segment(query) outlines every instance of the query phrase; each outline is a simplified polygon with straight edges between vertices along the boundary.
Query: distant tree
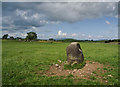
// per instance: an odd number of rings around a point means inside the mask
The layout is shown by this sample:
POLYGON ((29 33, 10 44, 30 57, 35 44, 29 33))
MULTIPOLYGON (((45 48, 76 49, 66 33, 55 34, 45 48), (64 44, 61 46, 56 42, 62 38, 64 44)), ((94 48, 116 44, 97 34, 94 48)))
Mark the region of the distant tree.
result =
POLYGON ((15 37, 11 36, 10 39, 13 40, 14 38, 15 37))
POLYGON ((93 42, 93 40, 90 41, 93 42))
POLYGON ((109 43, 109 41, 105 41, 105 43, 109 43))
POLYGON ((120 42, 120 39, 118 39, 118 42, 120 42))
POLYGON ((108 42, 111 42, 111 40, 108 40, 108 42))
POLYGON ((77 40, 75 39, 68 38, 70 39, 64 39, 63 42, 77 42, 77 40))
POLYGON ((23 39, 20 37, 16 37, 16 40, 23 39))
POLYGON ((32 40, 36 40, 37 38, 37 34, 34 32, 30 32, 28 33, 27 34, 26 39, 30 41, 32 40))
POLYGON ((8 35, 9 34, 4 34, 2 38, 3 39, 7 39, 8 35))
POLYGON ((54 39, 53 38, 49 38, 49 40, 53 41, 54 39))

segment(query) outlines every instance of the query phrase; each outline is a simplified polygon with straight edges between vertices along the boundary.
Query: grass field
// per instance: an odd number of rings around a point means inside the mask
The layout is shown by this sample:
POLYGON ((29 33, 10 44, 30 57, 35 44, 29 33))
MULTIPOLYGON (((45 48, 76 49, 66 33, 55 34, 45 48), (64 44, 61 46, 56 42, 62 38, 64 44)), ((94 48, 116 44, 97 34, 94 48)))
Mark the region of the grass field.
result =
POLYGON ((79 79, 79 81, 75 81, 72 77, 73 76, 69 76, 65 78, 62 76, 54 76, 50 77, 43 75, 38 74, 36 73, 40 71, 43 72, 49 69, 49 67, 53 64, 59 63, 58 62, 58 60, 61 60, 62 62, 66 61, 66 47, 71 43, 66 43, 58 42, 60 43, 39 42, 27 42, 9 41, 3 40, 2 43, 2 75, 3 85, 113 85, 118 84, 118 45, 113 44, 97 43, 93 43, 81 42, 80 44, 83 51, 84 57, 85 55, 85 60, 95 61, 105 65, 109 65, 115 68, 113 69, 115 70, 110 70, 102 75, 108 80, 108 83, 102 83, 98 81, 96 81, 92 79, 91 80, 79 79), (107 77, 108 74, 112 75, 112 77, 107 77))

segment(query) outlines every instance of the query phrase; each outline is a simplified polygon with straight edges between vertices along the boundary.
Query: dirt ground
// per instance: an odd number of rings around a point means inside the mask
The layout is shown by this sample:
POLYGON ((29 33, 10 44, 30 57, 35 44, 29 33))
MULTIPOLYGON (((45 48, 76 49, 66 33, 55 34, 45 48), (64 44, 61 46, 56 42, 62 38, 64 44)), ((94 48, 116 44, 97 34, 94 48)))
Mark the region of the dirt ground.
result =
MULTIPOLYGON (((74 79, 78 78, 81 79, 92 80, 90 79, 94 80, 106 83, 109 81, 103 79, 106 78, 101 76, 106 72, 108 71, 103 69, 105 67, 107 68, 111 66, 105 66, 104 65, 97 62, 86 61, 86 62, 85 66, 81 69, 67 70, 64 69, 64 64, 66 63, 58 64, 54 64, 48 69, 50 70, 47 70, 44 74, 44 75, 51 76, 64 76, 66 79, 66 76, 72 75, 74 79)), ((110 75, 109 75, 109 76, 113 77, 110 75)))

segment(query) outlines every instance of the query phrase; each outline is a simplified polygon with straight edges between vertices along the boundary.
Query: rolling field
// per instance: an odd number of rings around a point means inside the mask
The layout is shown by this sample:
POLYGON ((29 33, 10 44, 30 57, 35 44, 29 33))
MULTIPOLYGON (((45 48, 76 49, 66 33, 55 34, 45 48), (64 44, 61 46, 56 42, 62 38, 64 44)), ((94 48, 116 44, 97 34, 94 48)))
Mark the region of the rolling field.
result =
POLYGON ((82 48, 85 59, 87 61, 99 62, 101 64, 108 65, 113 68, 107 69, 109 68, 102 68, 107 71, 99 76, 104 77, 103 80, 107 80, 107 83, 105 83, 95 80, 99 78, 93 79, 91 78, 90 80, 84 79, 75 80, 72 75, 66 76, 67 77, 61 76, 48 76, 41 74, 48 70, 51 65, 54 64, 58 63, 58 60, 62 60, 60 61, 65 62, 67 58, 66 53, 66 47, 71 43, 53 42, 54 43, 46 42, 27 42, 9 41, 3 40, 2 43, 2 84, 5 85, 117 85, 118 83, 118 45, 112 44, 98 43, 94 43, 80 42, 81 48, 82 48), (107 75, 111 75, 111 77, 109 76, 107 75))

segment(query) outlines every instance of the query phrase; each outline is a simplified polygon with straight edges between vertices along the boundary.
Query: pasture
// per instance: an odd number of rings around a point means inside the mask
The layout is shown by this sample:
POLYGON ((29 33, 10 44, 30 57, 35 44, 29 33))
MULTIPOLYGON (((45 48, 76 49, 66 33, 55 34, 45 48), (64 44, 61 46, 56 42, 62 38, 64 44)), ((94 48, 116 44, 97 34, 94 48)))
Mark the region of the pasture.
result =
POLYGON ((86 61, 97 62, 104 65, 104 66, 108 66, 109 64, 109 68, 103 67, 105 68, 101 68, 106 72, 98 74, 96 74, 96 71, 92 72, 96 75, 94 76, 91 75, 89 79, 84 79, 75 77, 72 75, 71 74, 67 76, 48 76, 44 74, 53 64, 57 64, 59 63, 58 60, 60 60, 63 62, 65 62, 67 57, 66 54, 66 47, 71 43, 55 42, 52 43, 48 42, 23 42, 7 40, 3 40, 2 43, 2 84, 5 85, 118 85, 118 45, 114 44, 99 43, 95 43, 81 42, 80 43, 86 61), (102 81, 98 81, 101 77, 102 81))

